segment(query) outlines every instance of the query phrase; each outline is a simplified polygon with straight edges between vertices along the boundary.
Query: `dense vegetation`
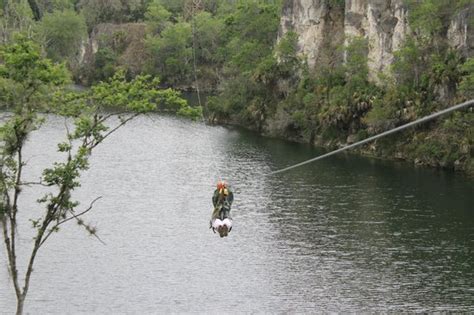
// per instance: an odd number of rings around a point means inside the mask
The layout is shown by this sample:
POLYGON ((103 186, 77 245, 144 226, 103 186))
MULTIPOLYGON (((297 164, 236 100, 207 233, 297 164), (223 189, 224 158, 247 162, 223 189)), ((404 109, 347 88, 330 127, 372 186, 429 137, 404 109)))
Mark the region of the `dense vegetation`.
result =
MULTIPOLYGON (((132 0, 44 0, 11 2, 2 0, 2 41, 9 41, 14 30, 25 33, 43 46, 50 59, 66 61, 76 80, 90 84, 110 77, 119 69, 125 69, 128 79, 143 73, 161 77, 162 85, 205 90, 214 94, 204 106, 204 113, 211 121, 237 123, 262 132, 306 142, 332 147, 355 141, 410 121, 437 110, 473 97, 474 60, 451 48, 447 42, 447 32, 450 21, 459 11, 473 5, 470 0, 447 1, 431 0, 423 1, 407 0, 411 32, 401 49, 397 51, 390 71, 375 80, 369 78, 367 51, 369 43, 363 38, 347 38, 347 45, 338 48, 337 53, 345 56, 345 62, 327 62, 309 71, 303 58, 296 55, 297 35, 290 32, 277 42, 282 1, 258 0, 132 0), (90 64, 81 63, 80 43, 88 34, 98 42, 98 49, 90 64)), ((397 157, 423 164, 474 171, 472 155, 474 125, 472 112, 462 112, 407 132, 402 136, 392 136, 360 151, 382 157, 397 157)), ((330 1, 330 5, 343 7, 346 1, 330 1)))

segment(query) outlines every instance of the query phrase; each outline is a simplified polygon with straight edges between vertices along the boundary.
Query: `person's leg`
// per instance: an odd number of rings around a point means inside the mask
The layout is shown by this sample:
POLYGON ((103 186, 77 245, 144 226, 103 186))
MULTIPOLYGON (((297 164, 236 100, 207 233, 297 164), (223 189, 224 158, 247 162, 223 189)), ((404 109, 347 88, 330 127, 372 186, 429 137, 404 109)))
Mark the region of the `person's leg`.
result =
POLYGON ((229 232, 231 231, 232 227, 232 220, 229 218, 225 218, 222 222, 223 225, 227 226, 229 232))

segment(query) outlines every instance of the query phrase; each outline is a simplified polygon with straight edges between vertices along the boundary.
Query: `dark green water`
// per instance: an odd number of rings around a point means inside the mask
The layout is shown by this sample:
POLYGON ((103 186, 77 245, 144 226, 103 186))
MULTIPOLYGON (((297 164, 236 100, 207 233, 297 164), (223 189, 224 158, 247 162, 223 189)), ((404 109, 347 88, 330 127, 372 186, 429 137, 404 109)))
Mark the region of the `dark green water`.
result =
MULTIPOLYGON (((103 314, 224 313, 421 312, 449 311, 474 313, 474 181, 456 174, 363 158, 352 155, 339 155, 284 173, 269 177, 264 176, 270 172, 318 155, 322 152, 310 147, 261 137, 241 130, 210 126, 167 117, 154 116, 137 120, 116 134, 96 152, 90 169, 75 196, 86 205, 97 196, 105 196, 87 218, 98 226, 105 247, 73 225, 52 238, 39 257, 26 307, 31 314, 103 314), (221 178, 228 180, 236 191, 233 209, 234 230, 223 240, 207 229, 214 183, 221 178)), ((53 145, 62 139, 64 128, 62 120, 51 116, 45 126, 31 138, 26 154, 29 159, 28 179, 34 179, 56 154, 53 145)), ((15 301, 5 265, 5 254, 0 254, 0 304, 7 315, 14 311, 15 301)), ((23 207, 31 209, 40 192, 33 188, 24 192, 23 207)), ((28 228, 19 230, 23 246, 30 242, 28 228)), ((24 222, 27 227, 27 215, 33 215, 25 211, 24 222)))

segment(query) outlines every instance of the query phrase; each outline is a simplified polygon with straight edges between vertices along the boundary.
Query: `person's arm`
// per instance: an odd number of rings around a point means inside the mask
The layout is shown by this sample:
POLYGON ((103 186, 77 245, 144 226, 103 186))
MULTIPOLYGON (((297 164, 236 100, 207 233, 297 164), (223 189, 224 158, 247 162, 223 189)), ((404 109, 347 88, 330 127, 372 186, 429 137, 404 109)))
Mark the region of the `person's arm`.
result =
POLYGON ((229 205, 231 205, 234 199, 233 192, 231 191, 229 191, 229 194, 227 198, 229 203, 229 205))
POLYGON ((213 211, 212 215, 211 216, 211 221, 219 217, 220 210, 216 207, 213 211))
POLYGON ((215 190, 212 198, 213 206, 215 207, 217 206, 218 196, 218 192, 219 191, 215 190))

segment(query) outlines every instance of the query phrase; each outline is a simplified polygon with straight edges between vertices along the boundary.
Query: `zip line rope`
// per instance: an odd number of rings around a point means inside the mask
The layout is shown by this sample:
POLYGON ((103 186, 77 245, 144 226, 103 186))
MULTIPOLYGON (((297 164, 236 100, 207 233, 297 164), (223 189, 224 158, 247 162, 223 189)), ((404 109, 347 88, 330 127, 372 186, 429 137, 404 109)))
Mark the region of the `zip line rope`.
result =
POLYGON ((193 66, 194 78, 196 93, 197 91, 198 104, 201 110, 201 117, 202 121, 205 121, 201 99, 198 79, 197 74, 196 50, 196 23, 195 19, 196 15, 196 11, 201 5, 201 0, 193 0, 191 4, 191 14, 192 18, 191 22, 192 26, 192 48, 193 66))
POLYGON ((389 130, 355 143, 316 157, 302 162, 288 167, 271 172, 263 176, 268 176, 288 171, 295 168, 317 161, 336 154, 341 152, 364 144, 377 139, 394 133, 410 127, 433 119, 437 117, 462 108, 468 107, 474 104, 474 99, 465 102, 448 108, 432 114, 421 118, 409 123, 400 126, 389 130))

